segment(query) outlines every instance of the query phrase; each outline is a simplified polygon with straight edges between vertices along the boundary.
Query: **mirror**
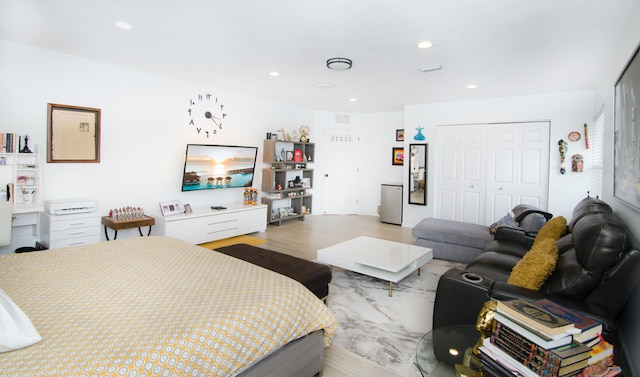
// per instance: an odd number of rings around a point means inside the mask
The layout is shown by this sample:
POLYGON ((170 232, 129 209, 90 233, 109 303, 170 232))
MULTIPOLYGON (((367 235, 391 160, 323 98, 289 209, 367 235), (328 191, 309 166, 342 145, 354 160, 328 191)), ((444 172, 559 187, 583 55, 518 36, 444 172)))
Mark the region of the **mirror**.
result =
POLYGON ((409 151, 410 155, 409 166, 409 204, 426 205, 427 199, 427 166, 428 144, 410 144, 409 151))

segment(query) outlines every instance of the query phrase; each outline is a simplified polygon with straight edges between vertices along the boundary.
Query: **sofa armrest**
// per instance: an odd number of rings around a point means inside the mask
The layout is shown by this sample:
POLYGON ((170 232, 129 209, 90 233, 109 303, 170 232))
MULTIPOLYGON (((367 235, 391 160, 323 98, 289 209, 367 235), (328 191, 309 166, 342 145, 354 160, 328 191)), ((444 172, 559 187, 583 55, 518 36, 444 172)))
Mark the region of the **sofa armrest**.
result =
POLYGON ((439 328, 450 325, 461 324, 476 324, 478 314, 484 303, 490 299, 490 292, 494 282, 492 279, 482 277, 455 268, 447 271, 440 277, 435 298, 433 320, 433 329, 439 328))
POLYGON ((520 228, 504 227, 499 227, 496 232, 494 240, 484 251, 493 251, 501 253, 513 255, 522 258, 532 245, 535 238, 536 233, 528 232, 520 228))

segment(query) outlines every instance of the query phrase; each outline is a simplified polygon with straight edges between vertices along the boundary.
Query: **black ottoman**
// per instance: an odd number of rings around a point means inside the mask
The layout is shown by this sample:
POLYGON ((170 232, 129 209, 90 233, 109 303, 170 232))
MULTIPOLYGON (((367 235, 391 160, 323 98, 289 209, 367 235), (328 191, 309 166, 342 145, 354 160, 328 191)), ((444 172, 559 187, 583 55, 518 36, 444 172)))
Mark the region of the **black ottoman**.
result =
POLYGON ((214 250, 233 257, 243 260, 289 277, 301 283, 319 298, 323 299, 327 297, 329 289, 328 285, 331 280, 332 276, 331 270, 329 266, 299 258, 253 246, 246 244, 237 244, 218 248, 214 250))

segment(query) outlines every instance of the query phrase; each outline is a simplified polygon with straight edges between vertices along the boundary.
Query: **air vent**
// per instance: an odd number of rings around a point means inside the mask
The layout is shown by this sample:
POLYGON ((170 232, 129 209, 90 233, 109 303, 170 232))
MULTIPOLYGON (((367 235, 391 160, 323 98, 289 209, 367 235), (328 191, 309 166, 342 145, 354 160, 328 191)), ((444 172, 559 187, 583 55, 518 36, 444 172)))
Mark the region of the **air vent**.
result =
POLYGON ((441 65, 434 65, 432 66, 424 67, 417 69, 420 71, 424 73, 436 73, 445 71, 445 68, 441 65))

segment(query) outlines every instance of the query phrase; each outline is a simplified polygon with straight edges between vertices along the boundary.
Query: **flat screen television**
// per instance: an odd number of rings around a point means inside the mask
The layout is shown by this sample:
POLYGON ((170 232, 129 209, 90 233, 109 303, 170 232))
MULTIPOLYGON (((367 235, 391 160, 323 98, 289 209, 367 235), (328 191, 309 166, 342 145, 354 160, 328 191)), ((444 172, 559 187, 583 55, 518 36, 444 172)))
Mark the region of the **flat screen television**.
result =
POLYGON ((253 182, 258 147, 197 144, 187 144, 182 183, 182 191, 208 190, 217 189, 251 187, 253 182))

